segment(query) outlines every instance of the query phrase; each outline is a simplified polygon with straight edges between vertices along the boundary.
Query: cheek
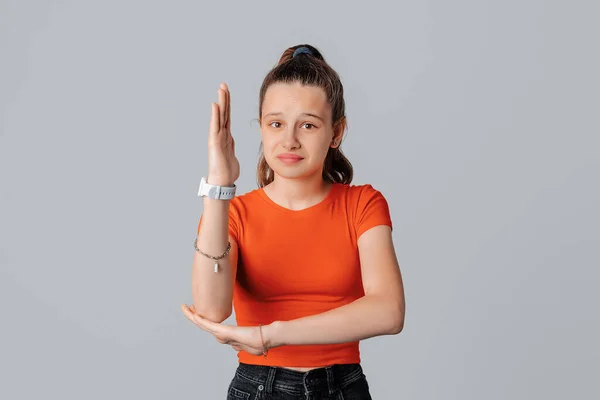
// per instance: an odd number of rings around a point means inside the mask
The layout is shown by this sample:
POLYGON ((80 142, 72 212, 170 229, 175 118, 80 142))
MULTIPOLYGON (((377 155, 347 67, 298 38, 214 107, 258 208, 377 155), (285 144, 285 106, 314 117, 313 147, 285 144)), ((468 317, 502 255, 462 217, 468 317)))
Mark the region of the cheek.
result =
POLYGON ((269 152, 273 150, 277 147, 278 143, 274 136, 266 134, 267 135, 262 135, 262 137, 263 149, 267 152, 269 152))
POLYGON ((261 141, 263 144, 263 145, 265 148, 269 146, 273 141, 273 135, 271 135, 263 130, 261 130, 261 141))
POLYGON ((325 158, 329 148, 330 141, 327 140, 322 138, 318 138, 320 139, 314 143, 313 147, 314 151, 316 154, 320 154, 321 158, 325 158))

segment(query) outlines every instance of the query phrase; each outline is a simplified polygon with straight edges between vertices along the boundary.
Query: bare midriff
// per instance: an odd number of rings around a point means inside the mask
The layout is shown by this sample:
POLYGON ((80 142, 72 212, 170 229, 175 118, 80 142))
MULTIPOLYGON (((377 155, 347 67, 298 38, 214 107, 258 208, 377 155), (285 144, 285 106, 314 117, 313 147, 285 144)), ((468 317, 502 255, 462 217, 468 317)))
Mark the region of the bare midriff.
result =
POLYGON ((281 368, 289 369, 302 372, 305 372, 309 371, 313 369, 321 368, 323 367, 283 367, 281 368))

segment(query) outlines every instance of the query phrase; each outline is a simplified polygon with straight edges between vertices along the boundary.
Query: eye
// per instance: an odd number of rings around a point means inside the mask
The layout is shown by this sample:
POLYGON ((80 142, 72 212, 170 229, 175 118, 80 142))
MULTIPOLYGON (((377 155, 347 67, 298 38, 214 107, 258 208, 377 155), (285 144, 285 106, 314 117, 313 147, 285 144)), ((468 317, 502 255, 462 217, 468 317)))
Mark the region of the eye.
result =
POLYGON ((281 125, 280 122, 274 121, 275 122, 272 122, 268 125, 275 128, 281 127, 280 126, 281 125), (279 126, 274 126, 272 125, 275 124, 279 124, 279 126))
POLYGON ((301 126, 305 126, 308 125, 312 127, 313 128, 308 128, 309 130, 316 127, 316 126, 310 123, 305 123, 301 126))

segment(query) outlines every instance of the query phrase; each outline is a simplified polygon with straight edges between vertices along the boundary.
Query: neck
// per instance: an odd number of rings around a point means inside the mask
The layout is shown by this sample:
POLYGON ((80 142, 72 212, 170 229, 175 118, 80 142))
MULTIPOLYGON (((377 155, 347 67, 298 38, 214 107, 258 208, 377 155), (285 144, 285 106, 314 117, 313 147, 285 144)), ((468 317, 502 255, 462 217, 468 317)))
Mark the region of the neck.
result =
POLYGON ((316 204, 323 200, 327 195, 331 187, 331 183, 323 180, 321 176, 315 176, 299 179, 290 179, 279 176, 275 174, 273 182, 265 187, 266 192, 273 201, 287 208, 294 210, 300 210, 316 204))

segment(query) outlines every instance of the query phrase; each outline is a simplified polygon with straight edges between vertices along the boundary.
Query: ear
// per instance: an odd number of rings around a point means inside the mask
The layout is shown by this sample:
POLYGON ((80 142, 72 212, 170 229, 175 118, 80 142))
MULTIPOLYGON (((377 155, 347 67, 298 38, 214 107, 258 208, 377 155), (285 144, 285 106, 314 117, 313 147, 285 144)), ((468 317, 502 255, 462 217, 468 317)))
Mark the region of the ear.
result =
POLYGON ((340 146, 343 135, 346 128, 346 117, 343 117, 334 125, 333 130, 333 135, 330 147, 335 148, 339 147, 340 146))

